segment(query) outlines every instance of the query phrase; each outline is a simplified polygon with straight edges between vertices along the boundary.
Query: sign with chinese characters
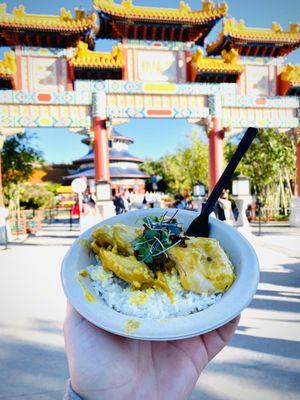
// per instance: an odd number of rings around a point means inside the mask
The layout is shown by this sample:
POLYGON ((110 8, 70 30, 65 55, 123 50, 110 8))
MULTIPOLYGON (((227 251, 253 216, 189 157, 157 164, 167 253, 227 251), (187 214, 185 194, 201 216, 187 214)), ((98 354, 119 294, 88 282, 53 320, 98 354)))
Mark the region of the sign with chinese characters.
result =
POLYGON ((137 50, 137 57, 136 61, 137 69, 137 79, 144 82, 148 81, 167 82, 177 82, 178 78, 178 70, 177 63, 178 65, 177 55, 178 53, 174 51, 155 51, 155 52, 147 50, 137 50))

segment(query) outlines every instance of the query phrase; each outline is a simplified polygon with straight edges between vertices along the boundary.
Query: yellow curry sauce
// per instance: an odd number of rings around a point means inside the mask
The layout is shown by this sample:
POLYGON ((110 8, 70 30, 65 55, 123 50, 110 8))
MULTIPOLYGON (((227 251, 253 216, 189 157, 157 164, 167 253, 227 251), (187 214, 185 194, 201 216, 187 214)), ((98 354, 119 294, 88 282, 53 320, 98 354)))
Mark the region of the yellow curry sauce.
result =
POLYGON ((88 271, 85 269, 84 269, 78 272, 78 281, 80 285, 82 288, 84 296, 87 301, 91 303, 97 303, 97 301, 94 295, 88 290, 87 286, 82 278, 90 277, 89 276, 88 271))
POLYGON ((128 319, 125 324, 124 329, 125 333, 129 334, 133 332, 139 328, 140 326, 140 322, 134 319, 128 319))

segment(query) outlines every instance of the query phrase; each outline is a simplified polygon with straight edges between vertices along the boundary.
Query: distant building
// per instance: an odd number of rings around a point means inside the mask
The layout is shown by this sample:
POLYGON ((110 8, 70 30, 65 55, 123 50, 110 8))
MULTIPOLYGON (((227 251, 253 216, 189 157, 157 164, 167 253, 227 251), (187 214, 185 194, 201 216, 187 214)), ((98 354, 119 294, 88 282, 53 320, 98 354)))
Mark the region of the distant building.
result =
POLYGON ((28 181, 29 183, 34 184, 43 184, 47 182, 50 182, 63 185, 67 185, 67 183, 63 177, 73 171, 73 165, 69 163, 70 164, 62 163, 47 163, 35 162, 31 165, 33 165, 34 169, 28 181))
MULTIPOLYGON (((109 140, 109 154, 110 168, 111 186, 113 191, 132 190, 139 192, 145 191, 145 182, 149 175, 139 169, 139 165, 143 163, 143 159, 133 156, 128 150, 129 145, 135 141, 132 138, 123 136, 113 128, 109 140)), ((86 177, 90 185, 93 186, 95 180, 94 157, 93 143, 90 137, 84 139, 81 141, 89 146, 89 150, 87 154, 79 159, 73 161, 72 170, 76 170, 64 178, 67 182, 79 177, 86 177)))

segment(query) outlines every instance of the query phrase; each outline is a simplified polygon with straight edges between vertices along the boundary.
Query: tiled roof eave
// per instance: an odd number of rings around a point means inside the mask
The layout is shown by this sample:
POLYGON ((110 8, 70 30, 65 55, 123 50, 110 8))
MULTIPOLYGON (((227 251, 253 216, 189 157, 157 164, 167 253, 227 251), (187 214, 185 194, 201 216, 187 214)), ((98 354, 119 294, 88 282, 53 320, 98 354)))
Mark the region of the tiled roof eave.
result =
POLYGON ((13 79, 13 74, 11 73, 0 72, 0 78, 2 79, 9 80, 13 79))
POLYGON ((142 15, 131 13, 130 15, 129 13, 125 14, 122 10, 116 11, 111 9, 103 8, 97 8, 98 13, 105 19, 114 18, 120 21, 135 21, 146 22, 169 23, 173 23, 193 25, 204 25, 208 23, 211 23, 224 17, 224 13, 216 13, 210 16, 195 16, 171 15, 163 16, 158 12, 151 15, 142 15))
POLYGON ((299 37, 294 39, 288 38, 282 38, 262 37, 252 36, 236 35, 227 35, 231 38, 237 40, 249 41, 258 42, 262 42, 262 43, 266 42, 270 43, 287 45, 292 44, 300 44, 300 35, 299 37))
POLYGON ((121 157, 109 157, 109 160, 112 161, 124 161, 136 163, 143 163, 144 161, 138 158, 123 157, 119 156, 121 157))
MULTIPOLYGON (((109 157, 109 160, 112 161, 123 161, 137 163, 141 164, 144 162, 143 160, 138 158, 123 157, 119 156, 121 157, 109 157)), ((73 164, 84 164, 89 163, 94 161, 94 157, 90 157, 88 158, 75 160, 74 159, 73 164)))
POLYGON ((92 70, 96 70, 94 71, 101 70, 122 70, 122 66, 113 66, 109 65, 109 66, 100 64, 95 66, 96 65, 82 64, 70 63, 74 68, 76 70, 83 70, 81 69, 87 70, 85 69, 92 70))
POLYGON ((130 17, 125 18, 119 17, 117 21, 122 22, 126 22, 126 23, 130 22, 134 23, 135 22, 154 23, 159 24, 164 24, 185 25, 188 27, 192 27, 211 24, 216 20, 218 20, 223 17, 218 17, 213 19, 191 20, 165 19, 157 18, 153 19, 147 18, 130 17))
POLYGON ((235 70, 219 69, 198 69, 197 72, 198 74, 205 73, 215 73, 222 74, 227 75, 225 74, 239 75, 244 71, 240 69, 235 70))
POLYGON ((215 55, 220 53, 222 49, 226 48, 228 44, 237 45, 241 45, 254 44, 264 46, 262 45, 269 44, 275 46, 291 46, 291 47, 300 45, 300 33, 293 33, 285 32, 279 33, 265 32, 267 33, 259 32, 257 33, 252 31, 239 33, 224 30, 220 33, 218 38, 213 42, 207 45, 206 48, 208 55, 215 55), (238 41, 243 42, 239 44, 235 42, 238 41))
POLYGON ((3 28, 7 28, 15 31, 27 29, 35 30, 33 31, 39 30, 47 32, 48 31, 59 32, 63 31, 69 33, 67 32, 81 33, 90 30, 94 28, 94 25, 89 25, 81 27, 59 26, 47 26, 43 25, 13 24, 5 24, 0 22, 0 26, 3 30, 3 28))

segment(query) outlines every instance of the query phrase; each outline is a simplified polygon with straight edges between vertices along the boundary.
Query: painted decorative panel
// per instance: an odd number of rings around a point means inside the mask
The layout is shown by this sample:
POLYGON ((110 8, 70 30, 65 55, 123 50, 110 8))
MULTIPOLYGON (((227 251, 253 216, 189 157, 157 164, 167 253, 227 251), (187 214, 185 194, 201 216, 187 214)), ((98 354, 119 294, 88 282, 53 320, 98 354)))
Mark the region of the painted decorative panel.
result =
POLYGON ((92 122, 91 117, 91 111, 89 106, 74 106, 50 105, 46 106, 36 105, 0 105, 0 126, 5 127, 63 127, 72 128, 70 127, 89 128, 92 122))
POLYGON ((95 92, 104 91, 106 86, 105 83, 105 81, 91 80, 75 80, 74 83, 74 91, 77 92, 95 92))
POLYGON ((20 72, 18 76, 19 80, 18 87, 25 91, 56 91, 61 92, 67 90, 68 86, 67 56, 70 56, 70 51, 65 49, 22 47, 17 47, 15 53, 21 68, 20 72))
POLYGON ((268 72, 268 67, 266 66, 247 65, 243 73, 247 76, 246 79, 246 89, 245 94, 250 95, 254 95, 258 96, 260 95, 265 96, 269 96, 269 88, 268 83, 269 85, 268 72))
POLYGON ((273 65, 278 66, 282 65, 285 60, 285 58, 283 57, 275 57, 277 58, 271 57, 239 57, 240 62, 244 64, 244 65, 248 64, 265 65, 273 65))
POLYGON ((182 50, 190 50, 192 46, 188 43, 172 41, 162 41, 140 40, 134 40, 130 40, 124 41, 124 47, 131 48, 139 49, 143 49, 148 48, 148 49, 165 50, 173 50, 177 51, 182 50))
POLYGON ((241 94, 252 96, 275 96, 277 92, 277 66, 265 63, 255 63, 251 64, 245 64, 244 71, 241 76, 239 83, 240 93, 241 94))
POLYGON ((255 109, 239 108, 223 108, 221 122, 222 120, 222 126, 227 127, 235 128, 251 126, 265 128, 263 127, 286 128, 293 128, 299 126, 299 121, 296 115, 296 109, 267 109, 259 108, 255 109))
POLYGON ((148 95, 118 94, 109 94, 107 97, 107 108, 106 112, 108 117, 113 119, 114 118, 204 118, 209 117, 209 110, 205 105, 206 100, 204 96, 188 96, 148 95))
POLYGON ((0 90, 0 104, 54 104, 71 105, 75 104, 80 105, 90 105, 92 102, 92 94, 87 91, 61 92, 63 93, 51 92, 32 92, 18 91, 0 90))
POLYGON ((279 97, 281 96, 273 97, 253 96, 237 95, 221 95, 222 102, 222 106, 227 107, 236 107, 247 108, 251 107, 256 108, 299 108, 299 99, 296 97, 279 97))
POLYGON ((69 54, 71 49, 56 48, 52 48, 32 47, 17 47, 16 50, 16 55, 30 56, 43 57, 54 57, 52 56, 59 57, 65 57, 69 54))
POLYGON ((213 95, 217 93, 232 95, 236 95, 238 86, 234 83, 211 84, 199 83, 190 83, 180 84, 164 82, 147 82, 145 83, 141 82, 114 80, 101 81, 89 80, 75 80, 75 91, 84 91, 95 92, 104 91, 107 93, 134 93, 138 94, 149 93, 184 94, 199 95, 213 95))
POLYGON ((158 51, 140 50, 136 50, 134 55, 135 67, 135 71, 134 80, 139 81, 147 82, 151 81, 162 82, 178 82, 178 52, 174 51, 158 51))
POLYGON ((213 95, 217 93, 230 94, 236 94, 237 85, 232 83, 214 84, 198 84, 196 83, 180 84, 164 82, 149 82, 119 81, 108 80, 104 82, 105 84, 105 89, 106 93, 125 93, 148 94, 152 93, 171 94, 205 95, 213 95))

